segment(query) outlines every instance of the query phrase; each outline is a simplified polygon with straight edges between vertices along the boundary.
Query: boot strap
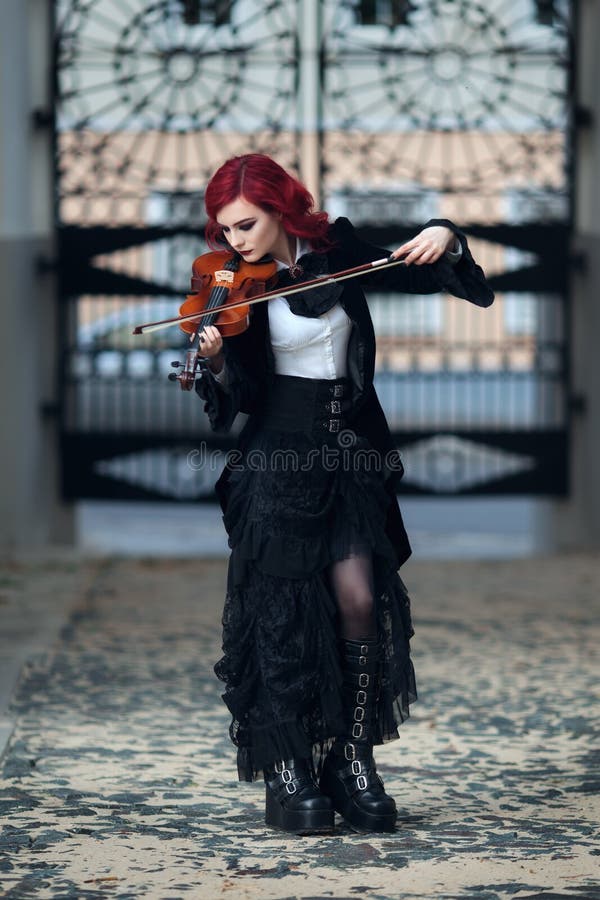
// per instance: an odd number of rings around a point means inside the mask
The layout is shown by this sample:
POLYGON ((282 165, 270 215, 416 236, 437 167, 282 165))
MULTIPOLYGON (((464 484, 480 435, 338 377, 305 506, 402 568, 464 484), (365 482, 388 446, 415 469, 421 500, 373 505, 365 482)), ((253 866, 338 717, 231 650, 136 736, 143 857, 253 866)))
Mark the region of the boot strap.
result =
POLYGON ((369 789, 379 791, 383 789, 384 785, 383 781, 375 769, 373 761, 371 760, 372 765, 365 765, 365 760, 355 759, 349 765, 336 770, 337 777, 341 780, 349 796, 358 792, 363 792, 369 789))
POLYGON ((274 764, 274 777, 271 770, 265 780, 270 789, 274 794, 278 802, 284 802, 307 786, 315 787, 315 782, 307 766, 306 771, 297 771, 296 767, 297 763, 293 760, 286 761, 282 760, 274 764))
POLYGON ((336 739, 334 746, 334 750, 336 755, 343 758, 348 762, 358 760, 371 766, 375 766, 375 762, 373 756, 373 745, 369 743, 355 741, 350 737, 336 739))
POLYGON ((343 641, 342 648, 343 685, 342 690, 345 711, 346 729, 343 737, 344 741, 371 743, 377 704, 380 692, 379 663, 381 648, 378 641, 343 641))

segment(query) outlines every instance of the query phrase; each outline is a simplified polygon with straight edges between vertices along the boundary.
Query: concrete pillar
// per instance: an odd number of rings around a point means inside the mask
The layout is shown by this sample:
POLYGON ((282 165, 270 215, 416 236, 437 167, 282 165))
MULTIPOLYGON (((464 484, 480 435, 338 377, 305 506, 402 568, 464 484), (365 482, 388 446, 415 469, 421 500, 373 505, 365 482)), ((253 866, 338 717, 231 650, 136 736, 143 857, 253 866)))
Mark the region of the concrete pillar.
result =
POLYGON ((38 0, 3 0, 0 34, 0 272, 0 418, 2 433, 0 444, 0 551, 4 554, 57 541, 62 543, 72 540, 72 516, 69 509, 60 503, 58 477, 57 362, 57 309, 54 278, 40 269, 37 262, 54 257, 53 224, 53 173, 51 128, 34 124, 34 110, 50 110, 52 78, 50 2, 38 0))
POLYGON ((568 500, 556 502, 548 522, 551 542, 560 548, 600 548, 600 94, 600 56, 597 49, 597 37, 600 33, 600 4, 595 0, 580 0, 575 52, 577 71, 577 104, 591 113, 591 121, 579 128, 575 163, 576 183, 576 213, 573 252, 581 255, 581 266, 573 272, 571 284, 571 325, 570 349, 574 397, 577 401, 572 417, 570 474, 572 491, 568 500))

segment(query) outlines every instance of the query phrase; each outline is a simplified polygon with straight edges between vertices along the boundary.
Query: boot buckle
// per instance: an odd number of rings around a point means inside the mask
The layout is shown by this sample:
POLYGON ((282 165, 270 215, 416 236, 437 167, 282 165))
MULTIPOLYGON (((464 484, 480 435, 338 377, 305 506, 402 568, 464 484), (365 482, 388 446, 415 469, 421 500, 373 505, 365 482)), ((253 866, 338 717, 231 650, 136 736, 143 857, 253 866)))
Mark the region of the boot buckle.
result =
POLYGON ((359 676, 359 686, 362 687, 367 687, 369 684, 370 678, 369 674, 365 673, 360 673, 359 676))
POLYGON ((352 763, 351 768, 353 774, 356 775, 360 775, 362 772, 362 765, 360 761, 355 759, 352 763))
POLYGON ((357 786, 359 790, 366 790, 368 783, 366 776, 361 774, 357 778, 357 786))
POLYGON ((360 653, 366 656, 368 654, 369 650, 369 649, 368 645, 365 644, 361 645, 360 653))
POLYGON ((358 738, 362 737, 363 731, 363 725, 357 722, 353 726, 352 731, 352 735, 354 738, 358 738))
POLYGON ((348 742, 344 746, 344 755, 347 760, 354 760, 356 755, 356 749, 354 744, 348 742))
POLYGON ((284 759, 275 763, 274 767, 276 774, 280 775, 285 787, 287 793, 291 795, 296 793, 297 789, 293 779, 292 771, 286 767, 284 759))
POLYGON ((360 722, 364 721, 365 711, 364 707, 358 706, 354 710, 354 718, 355 722, 360 722))
POLYGON ((366 666, 367 662, 367 658, 365 655, 361 655, 359 658, 359 665, 362 666, 366 666))
POLYGON ((360 689, 357 693, 356 697, 356 701, 359 705, 363 706, 366 704, 367 696, 366 692, 360 689))

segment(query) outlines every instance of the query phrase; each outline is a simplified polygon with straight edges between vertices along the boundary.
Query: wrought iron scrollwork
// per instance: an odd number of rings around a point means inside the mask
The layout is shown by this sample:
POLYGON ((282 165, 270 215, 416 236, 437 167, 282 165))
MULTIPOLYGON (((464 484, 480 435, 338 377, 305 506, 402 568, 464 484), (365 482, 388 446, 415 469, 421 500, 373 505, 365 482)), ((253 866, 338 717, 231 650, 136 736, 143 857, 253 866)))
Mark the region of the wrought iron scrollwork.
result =
MULTIPOLYGON (((555 191, 567 191, 569 152, 569 103, 571 59, 569 3, 557 2, 540 17, 534 4, 493 0, 485 3, 447 0, 417 0, 408 4, 367 4, 382 9, 379 19, 372 10, 366 17, 358 0, 339 0, 326 5, 323 42, 324 69, 326 77, 323 105, 327 130, 324 136, 325 170, 330 183, 340 183, 340 159, 345 163, 345 177, 349 183, 371 170, 373 181, 403 181, 449 193, 498 194, 507 183, 517 180, 555 191)), ((504 210, 498 209, 490 214, 499 221, 504 210)))
POLYGON ((276 152, 284 164, 295 165, 294 115, 296 102, 297 30, 294 2, 271 2, 267 5, 245 2, 191 4, 176 0, 57 0, 58 132, 62 218, 74 221, 130 222, 144 220, 144 196, 148 188, 183 191, 201 189, 216 165, 231 153, 264 150, 276 152), (111 202, 104 204, 97 202, 104 197, 111 202))

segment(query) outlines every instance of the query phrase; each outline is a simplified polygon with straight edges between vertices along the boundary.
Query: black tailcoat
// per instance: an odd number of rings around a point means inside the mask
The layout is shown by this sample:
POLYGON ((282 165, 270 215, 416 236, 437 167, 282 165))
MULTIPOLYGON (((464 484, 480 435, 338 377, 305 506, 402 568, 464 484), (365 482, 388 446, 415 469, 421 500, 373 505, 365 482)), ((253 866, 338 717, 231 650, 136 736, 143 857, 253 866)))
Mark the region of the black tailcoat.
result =
MULTIPOLYGON (((372 319, 360 282, 369 287, 394 290, 403 293, 430 294, 444 291, 483 307, 491 305, 494 297, 482 270, 474 261, 464 233, 449 220, 431 220, 424 226, 443 225, 451 228, 460 241, 463 253, 457 264, 453 265, 444 257, 432 264, 393 267, 386 270, 375 270, 367 275, 345 282, 338 300, 353 323, 347 353, 347 375, 350 380, 352 409, 351 427, 359 434, 364 436, 383 458, 395 449, 387 422, 373 384, 376 345, 372 319)), ((196 382, 196 391, 203 398, 212 430, 223 433, 229 431, 238 412, 249 414, 238 440, 238 449, 242 452, 260 424, 260 413, 275 367, 269 332, 267 303, 254 305, 249 328, 241 335, 224 339, 223 350, 229 373, 228 391, 224 390, 208 373, 196 382)), ((340 217, 331 227, 330 237, 336 244, 327 252, 328 270, 333 272, 389 256, 389 251, 361 240, 348 220, 340 217)), ((397 487, 402 474, 401 465, 386 474, 386 487, 392 498, 385 530, 397 551, 399 567, 405 562, 411 552, 396 496, 397 487)), ((223 513, 227 507, 229 468, 227 463, 215 487, 223 513)))

